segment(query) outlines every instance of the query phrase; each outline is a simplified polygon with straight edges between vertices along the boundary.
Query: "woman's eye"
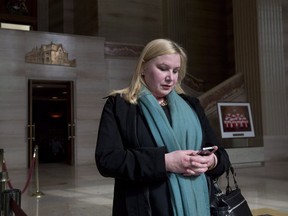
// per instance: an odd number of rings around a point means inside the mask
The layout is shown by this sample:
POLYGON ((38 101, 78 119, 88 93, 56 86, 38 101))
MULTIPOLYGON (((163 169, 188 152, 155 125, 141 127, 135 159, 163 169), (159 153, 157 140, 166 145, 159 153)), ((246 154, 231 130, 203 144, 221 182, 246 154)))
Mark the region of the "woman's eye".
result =
POLYGON ((173 70, 173 73, 176 74, 180 71, 177 69, 178 70, 173 70))
MULTIPOLYGON (((169 71, 172 70, 168 67, 163 66, 159 66, 158 69, 161 71, 166 72, 164 71, 169 71)), ((175 74, 179 73, 180 69, 178 68, 174 69, 173 70, 174 75, 175 74)))
POLYGON ((167 71, 168 69, 169 68, 160 67, 158 68, 162 71, 167 71))

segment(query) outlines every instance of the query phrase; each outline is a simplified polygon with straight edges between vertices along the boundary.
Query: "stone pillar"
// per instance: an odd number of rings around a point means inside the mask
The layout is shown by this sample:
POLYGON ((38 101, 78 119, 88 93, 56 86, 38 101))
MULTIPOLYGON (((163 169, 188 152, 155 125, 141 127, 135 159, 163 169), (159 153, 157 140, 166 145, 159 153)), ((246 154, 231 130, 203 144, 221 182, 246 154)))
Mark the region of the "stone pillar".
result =
POLYGON ((273 149, 278 145, 283 145, 287 139, 288 130, 287 119, 287 102, 285 78, 284 55, 283 30, 282 21, 282 7, 281 0, 233 0, 234 24, 235 48, 235 53, 236 71, 244 73, 245 86, 247 93, 247 99, 251 104, 252 111, 254 119, 254 125, 256 132, 256 139, 251 141, 251 145, 264 143, 266 153, 273 149))
POLYGON ((285 147, 287 150, 288 136, 288 126, 287 122, 288 118, 287 113, 288 108, 287 106, 286 83, 284 53, 282 9, 282 0, 258 0, 259 51, 260 55, 259 63, 261 71, 261 92, 263 116, 263 129, 265 153, 265 160, 276 160, 287 159, 288 155, 287 151, 282 151, 285 147))
POLYGON ((74 32, 74 1, 68 0, 63 0, 63 32, 67 34, 73 34, 74 32))
POLYGON ((264 136, 282 136, 288 134, 287 115, 287 106, 285 76, 284 51, 282 17, 282 5, 281 0, 258 0, 258 18, 259 40, 259 62, 261 74, 261 89, 262 107, 264 112, 262 116, 263 118, 263 130, 264 136))
POLYGON ((38 27, 38 31, 48 31, 49 29, 49 9, 48 11, 49 5, 49 1, 47 0, 42 0, 37 2, 37 9, 38 13, 37 18, 38 27))
POLYGON ((247 94, 247 101, 251 103, 251 109, 256 137, 255 139, 249 139, 250 145, 259 146, 263 146, 262 137, 263 139, 262 116, 261 87, 261 76, 259 62, 259 44, 257 24, 257 0, 233 0, 234 39, 235 53, 235 65, 236 73, 242 72, 244 75, 244 79, 245 87, 247 94))

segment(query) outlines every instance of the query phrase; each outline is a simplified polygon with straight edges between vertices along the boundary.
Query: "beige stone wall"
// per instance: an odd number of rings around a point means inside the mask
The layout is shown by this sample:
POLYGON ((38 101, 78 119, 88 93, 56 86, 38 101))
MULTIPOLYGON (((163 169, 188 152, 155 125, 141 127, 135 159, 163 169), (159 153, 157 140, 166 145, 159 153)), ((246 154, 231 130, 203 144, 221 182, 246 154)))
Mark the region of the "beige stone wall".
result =
POLYGON ((285 65, 286 83, 286 93, 287 99, 286 99, 288 102, 288 2, 284 0, 282 0, 282 8, 283 26, 283 30, 284 48, 284 59, 285 65))
POLYGON ((0 38, 1 42, 0 47, 0 111, 0 147, 4 149, 5 160, 9 168, 27 167, 28 155, 27 131, 28 117, 28 79, 47 80, 61 80, 74 81, 76 135, 75 152, 75 164, 94 163, 94 153, 99 120, 104 102, 103 98, 107 93, 109 88, 108 65, 104 55, 104 39, 102 38, 35 32, 27 32, 8 30, 0 30, 0 38), (71 67, 25 63, 25 54, 37 46, 39 47, 43 44, 49 44, 51 41, 55 43, 61 43, 69 54, 69 59, 76 59, 77 63, 77 67, 71 67))

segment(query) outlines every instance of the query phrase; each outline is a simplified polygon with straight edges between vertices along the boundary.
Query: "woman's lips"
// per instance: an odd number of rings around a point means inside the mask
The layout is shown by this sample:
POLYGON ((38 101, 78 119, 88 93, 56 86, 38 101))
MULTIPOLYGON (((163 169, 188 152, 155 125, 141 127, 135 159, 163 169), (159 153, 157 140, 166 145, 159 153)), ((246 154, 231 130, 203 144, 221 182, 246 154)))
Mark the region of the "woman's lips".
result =
POLYGON ((168 90, 172 87, 169 85, 162 85, 162 88, 166 90, 168 90))

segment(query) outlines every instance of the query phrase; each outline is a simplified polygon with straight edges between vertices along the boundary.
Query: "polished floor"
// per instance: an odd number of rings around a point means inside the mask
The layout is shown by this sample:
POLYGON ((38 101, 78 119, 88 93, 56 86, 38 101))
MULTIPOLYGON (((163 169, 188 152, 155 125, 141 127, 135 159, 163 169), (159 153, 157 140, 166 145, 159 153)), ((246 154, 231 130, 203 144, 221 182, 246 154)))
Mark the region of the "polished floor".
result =
MULTIPOLYGON (((113 179, 107 178, 100 176, 94 164, 71 167, 63 164, 39 164, 39 187, 37 187, 35 172, 28 188, 22 195, 21 200, 21 207, 28 216, 107 216, 111 215, 112 200, 113 194, 113 179), (34 195, 40 195, 43 194, 39 199, 34 195)), ((245 167, 236 167, 237 177, 237 181, 243 193, 255 215, 276 216, 288 215, 288 161, 281 161, 277 162, 266 162, 264 166, 245 167)), ((9 177, 14 188, 23 189, 28 177, 28 170, 8 170, 9 177)), ((224 185, 224 179, 221 179, 221 185, 224 185)))

